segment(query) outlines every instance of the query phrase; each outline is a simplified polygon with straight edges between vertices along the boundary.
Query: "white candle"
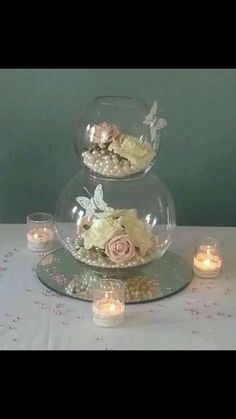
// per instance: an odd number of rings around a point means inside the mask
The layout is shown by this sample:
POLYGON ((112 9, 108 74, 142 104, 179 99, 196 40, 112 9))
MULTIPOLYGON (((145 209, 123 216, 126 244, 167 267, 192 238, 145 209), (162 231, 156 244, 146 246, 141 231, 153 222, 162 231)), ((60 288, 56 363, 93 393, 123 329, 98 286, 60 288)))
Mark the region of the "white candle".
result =
POLYGON ((199 250, 199 252, 195 255, 194 260, 194 273, 198 276, 202 277, 203 278, 213 278, 217 277, 220 273, 222 268, 223 263, 222 259, 217 252, 215 247, 206 246, 202 246, 199 250))
POLYGON ((45 227, 38 227, 31 229, 27 234, 27 243, 28 249, 35 251, 46 251, 51 250, 53 243, 53 232, 52 230, 45 227))
POLYGON ((113 327, 118 326, 122 324, 124 320, 124 313, 125 305, 119 301, 113 298, 109 298, 106 294, 105 297, 98 300, 94 302, 93 307, 93 320, 96 325, 104 327, 113 327))

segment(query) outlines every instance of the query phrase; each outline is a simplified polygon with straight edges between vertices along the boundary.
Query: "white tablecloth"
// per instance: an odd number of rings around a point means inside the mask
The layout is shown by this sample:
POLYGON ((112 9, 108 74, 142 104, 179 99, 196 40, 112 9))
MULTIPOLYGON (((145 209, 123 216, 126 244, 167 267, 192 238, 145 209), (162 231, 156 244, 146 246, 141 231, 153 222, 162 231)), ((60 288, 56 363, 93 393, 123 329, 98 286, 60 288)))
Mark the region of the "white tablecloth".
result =
POLYGON ((200 279, 195 277, 189 286, 177 294, 165 299, 149 303, 126 306, 125 321, 123 325, 117 328, 101 328, 94 325, 92 319, 92 304, 62 296, 49 290, 38 280, 34 271, 40 258, 39 254, 26 249, 26 225, 0 225, 0 349, 20 350, 25 349, 49 349, 117 350, 196 349, 236 349, 236 242, 236 228, 206 227, 177 227, 172 245, 170 249, 181 256, 192 265, 194 239, 200 235, 212 235, 224 241, 224 271, 220 278, 212 280, 200 279))

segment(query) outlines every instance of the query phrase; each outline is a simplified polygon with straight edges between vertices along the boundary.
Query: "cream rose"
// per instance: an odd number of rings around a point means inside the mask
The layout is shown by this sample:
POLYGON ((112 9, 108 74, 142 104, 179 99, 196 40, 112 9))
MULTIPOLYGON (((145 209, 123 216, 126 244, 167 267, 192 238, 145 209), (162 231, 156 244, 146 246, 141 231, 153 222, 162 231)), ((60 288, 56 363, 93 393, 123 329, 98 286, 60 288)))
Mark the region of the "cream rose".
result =
POLYGON ((77 224, 77 234, 80 235, 85 231, 91 226, 93 221, 93 217, 83 216, 79 224, 77 224))
POLYGON ((132 259, 132 258, 135 254, 135 247, 133 243, 127 234, 122 234, 117 236, 110 239, 106 244, 105 248, 105 252, 109 259, 115 263, 121 263, 132 259))
POLYGON ((138 138, 134 137, 135 136, 120 135, 116 140, 109 145, 108 150, 113 152, 125 158, 131 162, 131 163, 136 169, 141 170, 147 167, 150 162, 155 158, 155 154, 150 144, 144 144, 140 142, 138 138))
POLYGON ((151 249, 152 245, 152 234, 151 229, 148 223, 138 218, 136 209, 132 209, 126 211, 120 218, 120 223, 124 228, 125 231, 129 236, 134 244, 139 250, 141 255, 145 256, 147 252, 151 249))
POLYGON ((90 249, 93 247, 97 247, 101 249, 105 249, 105 243, 113 236, 122 232, 123 231, 119 221, 111 218, 103 218, 99 219, 95 219, 92 224, 90 228, 82 233, 81 236, 84 240, 84 245, 85 249, 90 249))
POLYGON ((90 129, 90 141, 97 143, 100 147, 104 144, 109 143, 115 139, 115 137, 119 134, 119 130, 118 129, 115 125, 111 125, 105 122, 95 125, 90 129))

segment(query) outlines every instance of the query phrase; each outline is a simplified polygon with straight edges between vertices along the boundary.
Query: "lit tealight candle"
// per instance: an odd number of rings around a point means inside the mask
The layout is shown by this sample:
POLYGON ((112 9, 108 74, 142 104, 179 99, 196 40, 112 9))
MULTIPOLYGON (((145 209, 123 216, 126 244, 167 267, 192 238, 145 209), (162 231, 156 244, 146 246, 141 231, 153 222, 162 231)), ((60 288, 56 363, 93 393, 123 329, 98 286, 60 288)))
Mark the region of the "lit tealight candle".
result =
POLYGON ((41 213, 32 214, 27 217, 27 224, 28 228, 27 237, 27 246, 29 250, 36 251, 48 251, 52 249, 53 245, 53 216, 49 214, 41 213))
POLYGON ((194 257, 194 271, 195 275, 204 278, 214 278, 219 276, 221 272, 223 264, 222 258, 221 258, 219 250, 219 243, 213 238, 209 237, 204 239, 198 239, 197 243, 196 250, 194 257))
POLYGON ((35 251, 46 251, 52 247, 53 233, 50 229, 44 228, 34 228, 27 233, 27 244, 29 249, 35 251))
POLYGON ((124 285, 122 281, 116 280, 112 280, 108 279, 106 280, 102 280, 97 283, 94 290, 93 307, 93 320, 96 325, 103 327, 114 327, 118 326, 122 324, 124 320, 124 313, 125 309, 124 298, 124 285))

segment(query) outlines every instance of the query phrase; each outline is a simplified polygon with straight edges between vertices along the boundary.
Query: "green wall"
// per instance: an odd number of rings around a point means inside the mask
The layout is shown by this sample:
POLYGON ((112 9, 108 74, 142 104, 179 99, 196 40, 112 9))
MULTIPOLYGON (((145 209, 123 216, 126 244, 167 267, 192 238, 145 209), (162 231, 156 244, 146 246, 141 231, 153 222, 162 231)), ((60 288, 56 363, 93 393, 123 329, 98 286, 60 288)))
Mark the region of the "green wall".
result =
POLYGON ((157 165, 155 169, 161 178, 169 187, 175 200, 178 224, 187 225, 236 225, 236 70, 232 69, 150 69, 107 69, 103 70, 85 69, 0 69, 0 222, 4 223, 25 222, 25 218, 28 213, 38 211, 48 211, 54 213, 55 204, 61 189, 78 170, 78 162, 74 152, 73 143, 78 115, 94 96, 103 95, 120 95, 139 96, 150 103, 157 98, 163 110, 162 115, 169 121, 162 138, 162 146, 157 165))

